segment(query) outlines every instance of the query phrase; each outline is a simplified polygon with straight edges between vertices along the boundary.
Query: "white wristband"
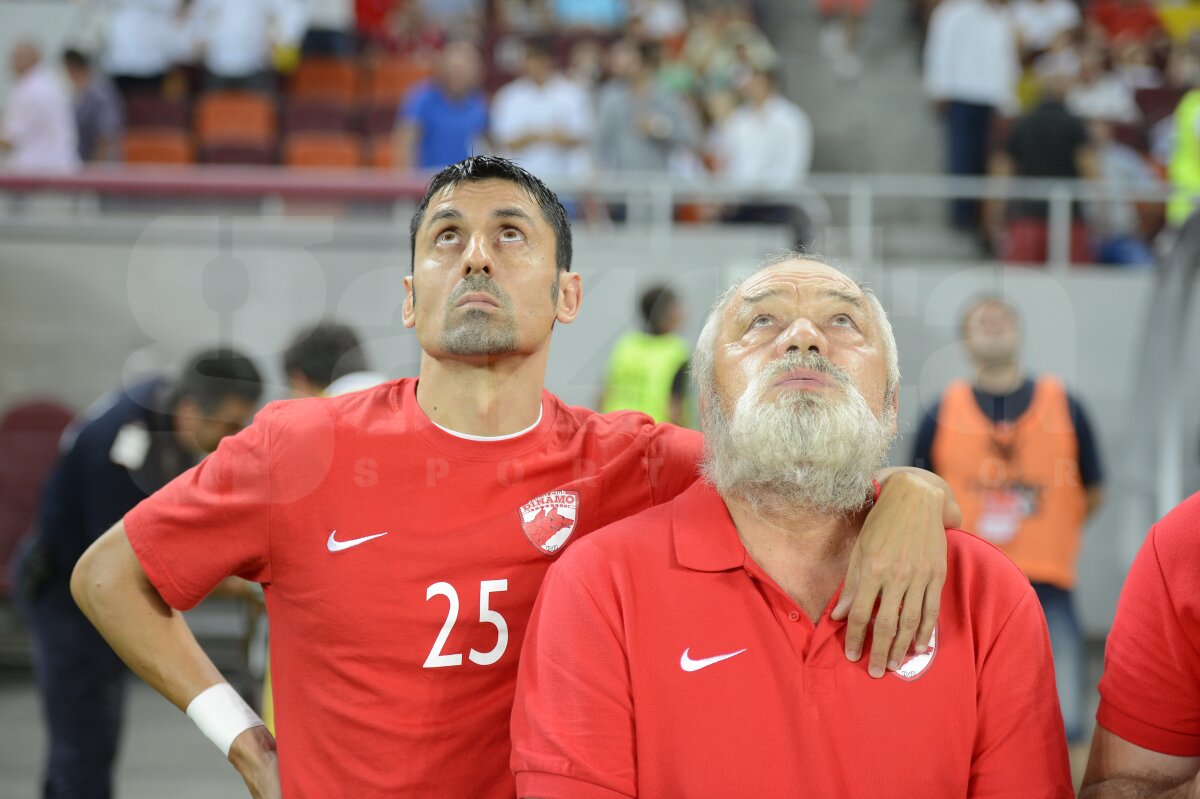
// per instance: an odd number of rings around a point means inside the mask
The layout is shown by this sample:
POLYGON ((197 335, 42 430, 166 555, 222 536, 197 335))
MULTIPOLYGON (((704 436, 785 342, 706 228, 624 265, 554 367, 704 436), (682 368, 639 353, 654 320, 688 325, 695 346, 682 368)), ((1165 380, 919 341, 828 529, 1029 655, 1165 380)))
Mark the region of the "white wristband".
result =
POLYGON ((265 726, 261 719, 228 683, 219 683, 206 689, 196 696, 187 706, 186 713, 203 733, 227 758, 234 739, 246 730, 258 726, 265 726))

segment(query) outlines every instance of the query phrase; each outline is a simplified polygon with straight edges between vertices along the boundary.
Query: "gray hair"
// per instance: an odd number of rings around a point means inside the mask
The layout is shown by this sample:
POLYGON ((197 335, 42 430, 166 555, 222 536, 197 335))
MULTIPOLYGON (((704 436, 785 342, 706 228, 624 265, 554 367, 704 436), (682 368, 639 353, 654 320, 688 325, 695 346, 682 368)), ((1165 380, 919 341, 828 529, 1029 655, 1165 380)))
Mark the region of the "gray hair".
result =
MULTIPOLYGON (((723 315, 742 286, 748 279, 774 266, 791 261, 818 263, 849 277, 845 271, 827 263, 812 255, 807 255, 794 251, 784 251, 767 258, 752 272, 744 276, 724 291, 718 298, 707 317, 698 339, 691 363, 691 374, 699 395, 713 401, 715 392, 714 367, 715 349, 723 315)), ((893 330, 885 310, 872 289, 865 282, 854 280, 862 292, 876 320, 883 347, 888 375, 885 396, 885 406, 890 405, 898 393, 900 378, 898 351, 893 330)))

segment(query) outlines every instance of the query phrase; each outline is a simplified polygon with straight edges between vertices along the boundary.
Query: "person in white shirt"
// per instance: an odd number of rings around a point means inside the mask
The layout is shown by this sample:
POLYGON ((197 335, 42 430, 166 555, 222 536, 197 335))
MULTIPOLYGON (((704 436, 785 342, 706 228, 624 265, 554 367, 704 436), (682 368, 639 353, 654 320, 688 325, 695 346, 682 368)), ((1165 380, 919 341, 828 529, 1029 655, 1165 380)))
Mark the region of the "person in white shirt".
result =
POLYGON ((530 39, 525 46, 525 62, 522 76, 502 87, 494 97, 491 110, 491 137, 500 154, 521 164, 525 169, 546 180, 565 177, 571 178, 585 176, 589 168, 588 138, 594 116, 588 92, 577 83, 555 72, 553 57, 549 43, 539 39, 530 39))
POLYGON ((181 0, 99 0, 99 5, 106 14, 100 62, 104 72, 111 78, 123 95, 134 93, 159 91, 163 78, 181 54, 181 32, 178 18, 181 10, 181 0))
POLYGON ((1073 0, 1016 0, 1012 6, 1013 19, 1017 27, 1022 49, 1027 52, 1038 53, 1047 50, 1051 44, 1060 34, 1077 29, 1081 24, 1081 15, 1078 7, 1073 0))
POLYGON ((1106 69, 1106 54, 1098 49, 1089 49, 1084 51, 1077 81, 1068 89, 1065 101, 1069 111, 1086 120, 1101 120, 1113 123, 1131 125, 1141 121, 1141 112, 1136 103, 1133 89, 1120 74, 1106 69))
MULTIPOLYGON (((924 54, 924 81, 927 93, 936 104, 946 120, 947 159, 949 172, 956 175, 982 175, 986 167, 986 144, 993 116, 997 113, 1012 113, 1016 108, 1016 89, 1019 72, 1017 32, 1005 0, 941 0, 931 16, 924 54)), ((979 223, 979 203, 960 199, 951 203, 951 222, 960 229, 976 233, 979 223)))
POLYGON ((62 174, 74 171, 80 167, 75 119, 70 93, 52 70, 42 64, 39 49, 33 42, 23 41, 15 45, 11 54, 10 66, 15 80, 0 122, 0 148, 8 153, 3 165, 6 170, 28 173, 62 174))
MULTIPOLYGON (((779 93, 777 75, 770 70, 758 69, 752 73, 741 88, 743 103, 719 123, 719 129, 713 137, 716 174, 719 179, 749 189, 787 189, 801 186, 810 172, 813 149, 813 130, 809 118, 800 107, 779 93)), ((764 200, 746 203, 725 210, 722 215, 726 222, 760 222, 785 224, 792 228, 795 244, 805 246, 811 242, 810 222, 800 209, 790 204, 764 200)))
POLYGON ((307 6, 308 16, 307 22, 308 28, 303 40, 302 50, 305 55, 316 55, 352 58, 355 52, 357 41, 355 30, 356 17, 354 0, 308 0, 307 6))
POLYGON ((189 42, 207 70, 206 86, 210 89, 231 89, 270 90, 271 49, 275 46, 298 47, 306 28, 306 8, 301 0, 193 0, 187 25, 189 42))

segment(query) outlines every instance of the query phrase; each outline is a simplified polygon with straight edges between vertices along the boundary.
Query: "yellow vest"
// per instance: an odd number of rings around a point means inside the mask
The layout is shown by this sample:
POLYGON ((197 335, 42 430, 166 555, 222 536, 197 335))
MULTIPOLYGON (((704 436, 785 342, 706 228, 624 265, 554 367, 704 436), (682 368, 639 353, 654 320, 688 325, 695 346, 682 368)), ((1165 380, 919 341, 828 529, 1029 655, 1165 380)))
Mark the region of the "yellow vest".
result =
POLYGON ((1190 90, 1181 100, 1174 114, 1174 142, 1168 172, 1170 181, 1176 189, 1167 207, 1167 220, 1173 226, 1182 226, 1196 205, 1193 198, 1200 194, 1200 132, 1196 129, 1200 123, 1200 90, 1190 90))
POLYGON ((602 411, 635 410, 649 415, 657 422, 668 421, 672 383, 678 371, 690 358, 690 349, 685 340, 673 334, 658 335, 636 332, 627 334, 618 341, 610 358, 605 396, 602 411))

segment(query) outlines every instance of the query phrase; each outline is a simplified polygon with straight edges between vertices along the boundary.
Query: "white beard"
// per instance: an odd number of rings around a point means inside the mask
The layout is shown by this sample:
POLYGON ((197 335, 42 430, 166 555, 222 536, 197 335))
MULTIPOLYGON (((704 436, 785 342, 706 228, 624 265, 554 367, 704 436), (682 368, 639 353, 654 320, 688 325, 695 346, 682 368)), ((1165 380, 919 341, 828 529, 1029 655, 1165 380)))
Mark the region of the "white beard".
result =
POLYGON ((877 417, 846 373, 817 354, 782 358, 754 379, 739 399, 729 420, 711 388, 707 392, 704 426, 706 437, 705 476, 722 495, 735 495, 757 505, 778 506, 782 509, 802 507, 823 513, 851 513, 863 509, 873 498, 873 473, 884 464, 893 437, 893 408, 887 403, 881 417, 877 417), (787 391, 771 402, 762 397, 779 376, 799 367, 812 369, 834 377, 834 388, 815 391, 787 391))

